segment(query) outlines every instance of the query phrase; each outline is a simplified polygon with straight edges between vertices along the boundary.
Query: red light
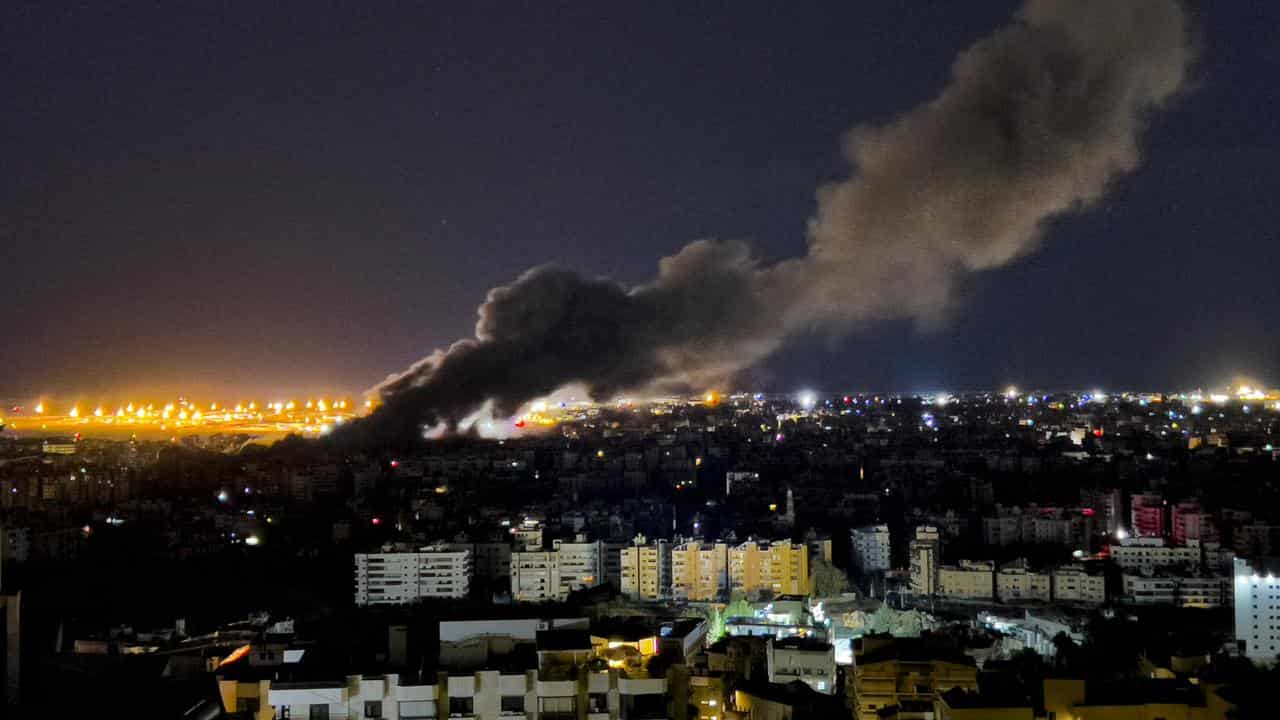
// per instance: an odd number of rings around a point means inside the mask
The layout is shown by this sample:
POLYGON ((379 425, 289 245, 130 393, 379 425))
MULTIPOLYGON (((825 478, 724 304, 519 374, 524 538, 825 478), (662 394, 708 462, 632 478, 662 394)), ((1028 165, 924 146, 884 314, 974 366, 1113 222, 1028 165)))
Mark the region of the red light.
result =
POLYGON ((376 517, 372 518, 371 523, 375 526, 379 526, 382 522, 380 517, 376 517))
POLYGON ((394 469, 394 468, 398 468, 400 464, 398 460, 391 460, 390 463, 390 467, 394 469))
POLYGON ((525 427, 526 424, 524 420, 520 420, 515 423, 515 427, 517 428, 521 428, 525 427))
POLYGON ((851 402, 851 397, 849 396, 844 396, 843 400, 845 404, 850 404, 851 402))
POLYGON ((1095 515, 1094 509, 1090 508, 1084 508, 1081 513, 1085 516, 1090 517, 1095 515))
POLYGON ((1104 433, 1103 429, 1099 428, 1098 428, 1093 431, 1094 436, 1097 437, 1102 437, 1104 433))
POLYGON ((75 441, 79 441, 81 438, 81 433, 76 433, 74 437, 75 441))

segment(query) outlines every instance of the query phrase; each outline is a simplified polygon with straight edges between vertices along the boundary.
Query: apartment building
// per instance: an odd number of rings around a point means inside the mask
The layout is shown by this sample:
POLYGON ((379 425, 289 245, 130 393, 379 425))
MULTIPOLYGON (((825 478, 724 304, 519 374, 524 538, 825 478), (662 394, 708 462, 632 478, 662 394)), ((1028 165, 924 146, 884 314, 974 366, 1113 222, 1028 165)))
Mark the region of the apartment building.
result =
POLYGON ((1196 570, 1200 569, 1202 560, 1202 547, 1198 540, 1189 540, 1186 545, 1170 546, 1161 537, 1130 537, 1110 546, 1111 559, 1124 570, 1140 573, 1152 573, 1158 568, 1182 566, 1196 570))
POLYGON ((922 702, 931 705, 941 693, 956 688, 977 692, 977 669, 973 659, 958 651, 930 647, 920 639, 894 638, 883 635, 869 635, 857 640, 850 692, 854 706, 854 717, 858 720, 880 720, 880 712, 905 703, 922 702))
POLYGON ((728 595, 728 547, 724 542, 706 543, 699 541, 690 541, 672 548, 672 597, 675 602, 710 602, 722 599, 728 595))
POLYGON ((672 546, 669 541, 660 539, 649 544, 642 535, 636 537, 631 546, 622 548, 620 552, 621 593, 632 600, 661 601, 670 600, 672 592, 672 546))
POLYGON ((989 600, 993 599, 993 588, 994 564, 990 561, 981 561, 961 560, 958 566, 941 566, 938 571, 938 595, 949 599, 989 600))
POLYGON ((769 682, 783 684, 799 680, 808 685, 815 691, 826 694, 833 694, 836 688, 836 676, 837 670, 833 646, 829 643, 798 637, 779 640, 769 639, 766 646, 766 666, 769 682))
POLYGON ((560 556, 557 551, 533 550, 513 551, 510 568, 511 598, 517 602, 538 602, 563 601, 568 593, 562 593, 562 587, 560 568, 560 556))
POLYGON ((1280 561, 1260 562, 1237 558, 1233 565, 1234 594, 1233 599, 1235 638, 1237 644, 1245 656, 1257 663, 1273 663, 1280 654, 1280 625, 1274 620, 1280 609, 1280 561))
POLYGON ((759 541, 752 539, 728 550, 728 568, 730 590, 743 592, 751 598, 765 590, 775 595, 809 595, 809 575, 808 546, 786 540, 770 541, 759 541))
POLYGON ((428 599, 453 599, 466 597, 470 591, 472 572, 472 556, 470 550, 451 550, 441 544, 410 552, 361 553, 355 555, 355 604, 360 605, 393 605, 408 604, 428 599))
POLYGON ((856 572, 863 574, 881 573, 889 570, 891 566, 891 549, 889 528, 886 524, 856 528, 850 531, 850 555, 853 567, 856 572))
POLYGON ((1051 572, 1051 583, 1052 599, 1056 602, 1065 602, 1095 604, 1104 604, 1107 598, 1105 578, 1101 573, 1095 574, 1089 573, 1081 565, 1072 565, 1055 568, 1051 572))
POLYGON ((996 574, 996 593, 1001 602, 1021 602, 1032 601, 1049 602, 1052 596, 1051 587, 1052 583, 1050 574, 1030 571, 1025 562, 1020 561, 1003 566, 996 574))
POLYGON ((921 595, 932 595, 938 592, 938 569, 941 562, 941 534, 935 526, 922 526, 916 528, 915 536, 909 547, 910 584, 912 592, 921 595))

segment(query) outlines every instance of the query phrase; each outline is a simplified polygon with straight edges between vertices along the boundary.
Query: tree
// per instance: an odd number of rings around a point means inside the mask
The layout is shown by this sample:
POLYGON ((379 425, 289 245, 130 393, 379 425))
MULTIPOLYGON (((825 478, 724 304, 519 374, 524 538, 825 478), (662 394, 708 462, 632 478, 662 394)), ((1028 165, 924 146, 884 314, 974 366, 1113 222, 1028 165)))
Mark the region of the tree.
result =
POLYGON ((738 597, 731 601, 724 611, 723 615, 725 619, 740 617, 754 617, 754 607, 743 597, 738 597))
POLYGON ((850 585, 847 575, 841 570, 835 567, 828 561, 822 558, 816 558, 813 562, 810 577, 810 595, 820 598, 827 597, 836 597, 849 590, 850 585))
POLYGON ((713 643, 719 640, 725 633, 725 622, 726 618, 725 611, 718 606, 712 605, 706 611, 706 618, 708 622, 708 642, 713 643))

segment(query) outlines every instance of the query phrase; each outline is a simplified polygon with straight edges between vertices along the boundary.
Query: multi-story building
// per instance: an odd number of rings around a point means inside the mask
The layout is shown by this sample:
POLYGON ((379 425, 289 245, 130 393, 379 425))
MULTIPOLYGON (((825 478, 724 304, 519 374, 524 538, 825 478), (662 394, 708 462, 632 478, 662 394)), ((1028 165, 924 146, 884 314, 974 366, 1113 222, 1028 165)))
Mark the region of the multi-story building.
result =
POLYGON ((775 596, 786 595, 808 595, 810 591, 808 549, 806 545, 784 540, 770 542, 749 540, 728 550, 728 562, 729 582, 731 590, 743 592, 753 597, 766 590, 775 596))
POLYGON ((919 595, 932 595, 938 592, 938 569, 941 562, 941 536, 937 528, 932 526, 916 527, 915 537, 909 545, 910 581, 911 591, 919 595))
POLYGON ((943 597, 954 599, 989 600, 993 599, 993 586, 994 564, 990 561, 979 561, 961 560, 958 566, 941 566, 938 571, 938 587, 937 594, 943 597))
POLYGON ((691 601, 698 602, 710 602, 722 599, 728 592, 728 547, 724 542, 706 543, 699 541, 689 541, 672 548, 672 598, 677 602, 691 601))
POLYGON ((1163 497, 1156 493, 1139 493, 1130 497, 1130 514, 1131 534, 1137 537, 1144 538, 1148 537, 1161 538, 1165 536, 1167 527, 1166 522, 1166 506, 1163 497))
POLYGON ((1280 655, 1280 624, 1275 619, 1280 612, 1280 560, 1252 561, 1242 558, 1236 558, 1233 565, 1234 595, 1234 626, 1236 642, 1245 656, 1257 663, 1273 664, 1280 655))
POLYGON ((1199 541, 1193 540, 1182 546, 1168 546, 1162 538, 1154 537, 1142 537, 1140 538, 1126 538, 1119 543, 1110 546, 1110 557, 1124 570, 1150 573, 1159 568, 1181 566, 1197 571, 1201 568, 1202 556, 1202 549, 1199 541))
MULTIPOLYGON (((672 713, 673 702, 685 703, 686 698, 670 699, 668 677, 651 675, 641 666, 584 672, 587 662, 602 662, 587 630, 560 629, 539 631, 534 653, 500 655, 496 663, 478 670, 459 671, 451 669, 423 676, 395 673, 281 680, 264 674, 254 675, 229 665, 217 678, 224 711, 245 713, 257 720, 273 718, 397 718, 404 720, 463 718, 470 720, 614 720, 685 717, 683 704, 678 713, 672 713)), ((516 647, 525 643, 519 639, 511 639, 516 647)), ((492 622, 482 625, 491 632, 492 622)))
POLYGON ((1028 569, 1025 561, 1019 561, 1002 567, 996 575, 996 587, 997 595, 1001 602, 1050 601, 1052 596, 1051 589, 1051 578, 1049 574, 1034 572, 1028 569))
POLYGON ((1197 540, 1203 543, 1219 542, 1219 538, 1215 523, 1211 514, 1205 512, 1198 501, 1186 501, 1174 505, 1171 510, 1172 541, 1177 545, 1185 544, 1189 540, 1197 540))
POLYGON ((447 549, 455 551, 471 551, 473 560, 473 583, 485 590, 508 584, 512 549, 508 542, 454 542, 446 545, 447 549))
POLYGON ((1136 604, 1166 604, 1184 607, 1196 607, 1207 608, 1224 606, 1229 600, 1228 580, 1224 577, 1213 575, 1202 576, 1177 574, 1160 572, 1152 574, 1137 574, 1125 573, 1122 577, 1123 593, 1127 601, 1136 604))
POLYGON ((1057 602, 1096 604, 1103 604, 1107 600, 1105 577, 1099 573, 1091 573, 1079 565, 1070 565, 1056 568, 1051 571, 1052 585, 1052 601, 1057 602))
POLYGON ((585 536, 579 535, 574 542, 553 541, 553 550, 559 554, 560 585, 560 594, 566 598, 570 592, 599 586, 605 582, 605 559, 603 543, 599 541, 587 541, 585 536))
POLYGON ((538 549, 544 546, 544 528, 541 522, 535 519, 526 518, 519 524, 511 528, 512 541, 516 550, 538 549))
POLYGON ((1118 489, 1083 489, 1080 494, 1081 502, 1085 509, 1093 510, 1097 516, 1102 516, 1101 529, 1108 534, 1113 534, 1120 530, 1123 524, 1122 507, 1122 492, 1118 489))
POLYGON ((560 555, 557 551, 528 550, 513 552, 510 569, 511 595, 515 602, 543 602, 564 600, 567 593, 561 594, 562 585, 560 570, 560 555))
POLYGON ((1002 509, 999 514, 982 518, 983 536, 986 545, 992 547, 1004 547, 1021 542, 1021 515, 1002 509))
POLYGON ((879 720, 881 711, 907 702, 922 701, 931 705, 939 694, 958 687, 968 691, 978 691, 977 669, 973 659, 959 651, 931 647, 920 639, 894 638, 883 635, 868 635, 856 641, 851 694, 854 704, 854 717, 858 720, 879 720))
POLYGON ((669 541, 660 539, 648 544, 643 536, 637 536, 632 545, 620 549, 621 581, 621 594, 634 600, 659 601, 670 600, 672 591, 672 547, 669 541))
POLYGON ((1232 546, 1238 554, 1250 557, 1264 557, 1274 554, 1274 549, 1280 549, 1280 525, 1276 525, 1257 522, 1242 522, 1234 527, 1232 533, 1232 546))
POLYGON ((891 556, 890 533, 886 524, 854 528, 850 533, 850 554, 853 570, 864 575, 886 572, 891 568, 891 556))
POLYGON ((790 638, 778 640, 770 638, 766 647, 766 665, 769 682, 783 684, 799 680, 818 692, 831 695, 835 691, 837 670, 833 645, 828 643, 804 638, 790 638))
POLYGON ((585 537, 579 535, 574 542, 555 540, 549 550, 530 549, 512 552, 510 569, 512 598, 518 602, 564 601, 572 592, 601 585, 605 582, 605 564, 603 543, 586 541, 585 537))
POLYGON ((470 550, 452 550, 441 545, 427 547, 415 552, 360 553, 355 555, 355 604, 360 605, 384 605, 407 604, 427 599, 453 599, 466 597, 469 593, 472 574, 472 558, 470 550))
POLYGON ((811 567, 819 560, 829 563, 833 562, 833 554, 832 541, 829 536, 818 536, 814 531, 810 530, 806 535, 804 539, 804 543, 808 548, 809 564, 811 567))

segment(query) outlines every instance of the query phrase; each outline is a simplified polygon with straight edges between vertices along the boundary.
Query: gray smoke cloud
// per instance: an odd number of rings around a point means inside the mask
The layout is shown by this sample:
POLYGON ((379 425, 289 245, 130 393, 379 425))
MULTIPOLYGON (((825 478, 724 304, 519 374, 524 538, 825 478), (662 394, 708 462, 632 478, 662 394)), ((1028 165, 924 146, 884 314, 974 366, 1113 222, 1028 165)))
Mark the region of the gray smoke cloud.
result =
POLYGON ((489 401, 500 414, 571 383, 583 383, 595 397, 657 386, 705 388, 759 362, 798 332, 843 332, 869 321, 899 317, 934 323, 949 306, 957 282, 966 275, 1003 265, 1037 249, 1047 220, 1098 202, 1112 181, 1139 166, 1141 133, 1149 113, 1166 103, 1184 83, 1195 55, 1186 12, 1178 0, 1028 0, 1011 23, 959 54, 942 94, 883 126, 854 128, 843 145, 851 177, 819 189, 804 256, 764 266, 741 241, 701 240, 660 261, 655 281, 633 289, 550 265, 529 270, 509 285, 493 289, 480 307, 476 335, 429 356, 375 389, 384 403, 362 427, 380 438, 420 439, 424 425, 454 424, 489 401))

